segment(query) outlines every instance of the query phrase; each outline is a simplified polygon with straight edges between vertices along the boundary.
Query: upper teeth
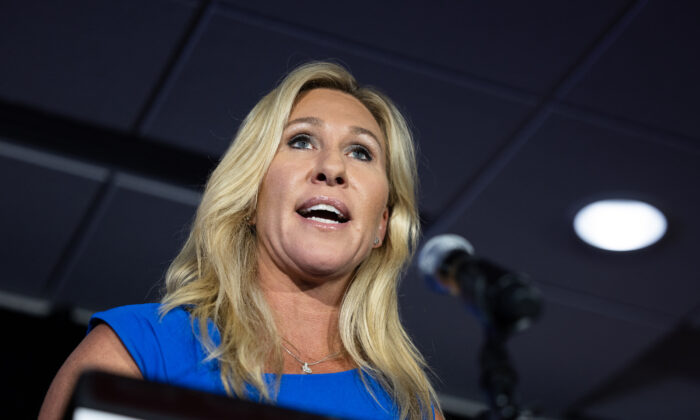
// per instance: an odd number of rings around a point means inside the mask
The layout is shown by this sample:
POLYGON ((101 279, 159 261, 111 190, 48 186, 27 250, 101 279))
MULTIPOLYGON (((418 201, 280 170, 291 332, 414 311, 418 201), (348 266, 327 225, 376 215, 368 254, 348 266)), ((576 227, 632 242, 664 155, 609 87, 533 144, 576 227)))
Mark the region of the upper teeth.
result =
POLYGON ((306 212, 308 212, 316 210, 323 210, 332 212, 341 217, 344 215, 337 209, 334 206, 326 204, 318 204, 303 210, 306 212))

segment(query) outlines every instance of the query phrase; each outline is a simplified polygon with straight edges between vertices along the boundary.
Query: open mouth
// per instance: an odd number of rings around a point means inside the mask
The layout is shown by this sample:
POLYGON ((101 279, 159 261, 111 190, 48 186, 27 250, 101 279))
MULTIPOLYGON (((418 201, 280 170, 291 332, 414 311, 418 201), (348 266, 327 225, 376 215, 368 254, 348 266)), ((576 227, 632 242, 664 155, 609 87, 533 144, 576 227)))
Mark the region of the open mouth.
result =
POLYGON ((334 206, 327 204, 318 204, 297 210, 297 213, 303 217, 308 219, 323 223, 336 224, 345 223, 349 221, 349 218, 334 206))

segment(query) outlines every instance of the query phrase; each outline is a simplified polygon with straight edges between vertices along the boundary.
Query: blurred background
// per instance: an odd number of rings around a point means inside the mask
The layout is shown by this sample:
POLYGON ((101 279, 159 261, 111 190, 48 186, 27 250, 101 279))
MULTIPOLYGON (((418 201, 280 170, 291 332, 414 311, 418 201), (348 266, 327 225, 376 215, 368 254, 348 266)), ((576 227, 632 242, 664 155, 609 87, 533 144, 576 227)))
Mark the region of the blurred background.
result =
MULTIPOLYGON (((603 419, 698 418, 700 387, 700 220, 700 82, 700 5, 692 0, 504 1, 326 1, 42 0, 5 0, 0 3, 0 201, 0 316, 7 331, 2 347, 3 405, 12 418, 35 417, 48 385, 63 360, 84 335, 86 321, 94 310, 157 299, 164 271, 184 240, 205 182, 248 110, 290 69, 311 59, 329 59, 347 66, 361 83, 377 86, 395 100, 411 122, 420 151, 420 204, 425 237, 452 231, 470 239, 478 254, 529 275, 545 297, 545 312, 538 322, 508 343, 519 376, 519 401, 546 418, 603 419), (597 251, 577 238, 571 225, 575 211, 594 199, 615 197, 642 199, 660 209, 668 218, 668 231, 659 243, 636 252, 597 251)), ((451 418, 471 418, 487 401, 478 387, 478 352, 483 329, 459 300, 431 293, 414 270, 410 270, 401 283, 401 316, 435 371, 441 400, 451 418)))

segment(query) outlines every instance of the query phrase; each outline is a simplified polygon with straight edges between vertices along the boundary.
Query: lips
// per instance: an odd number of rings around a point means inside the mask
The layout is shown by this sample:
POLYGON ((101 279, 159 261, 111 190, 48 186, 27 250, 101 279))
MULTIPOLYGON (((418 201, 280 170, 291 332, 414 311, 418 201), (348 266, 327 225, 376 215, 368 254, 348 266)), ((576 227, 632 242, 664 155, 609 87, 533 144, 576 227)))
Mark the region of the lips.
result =
POLYGON ((322 196, 318 197, 314 197, 306 201, 297 208, 296 212, 303 217, 317 222, 329 224, 339 224, 346 223, 351 219, 349 211, 343 202, 327 197, 322 196))

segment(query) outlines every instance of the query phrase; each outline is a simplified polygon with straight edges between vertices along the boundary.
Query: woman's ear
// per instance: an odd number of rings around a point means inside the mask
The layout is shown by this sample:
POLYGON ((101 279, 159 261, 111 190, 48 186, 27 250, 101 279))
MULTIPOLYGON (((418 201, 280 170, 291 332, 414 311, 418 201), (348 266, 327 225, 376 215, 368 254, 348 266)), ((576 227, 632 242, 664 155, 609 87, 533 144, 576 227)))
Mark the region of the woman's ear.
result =
POLYGON ((389 210, 386 206, 382 214, 380 223, 378 229, 377 235, 374 243, 372 248, 379 248, 383 243, 385 238, 389 215, 389 210))
POLYGON ((250 230, 254 233, 255 233, 256 227, 256 211, 251 214, 246 216, 245 218, 245 222, 250 230))

